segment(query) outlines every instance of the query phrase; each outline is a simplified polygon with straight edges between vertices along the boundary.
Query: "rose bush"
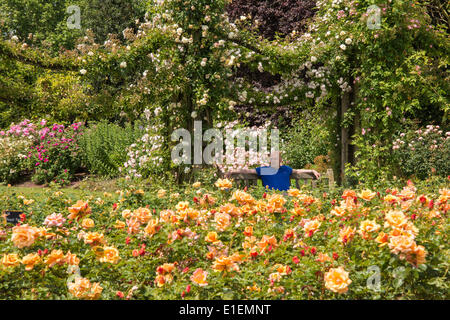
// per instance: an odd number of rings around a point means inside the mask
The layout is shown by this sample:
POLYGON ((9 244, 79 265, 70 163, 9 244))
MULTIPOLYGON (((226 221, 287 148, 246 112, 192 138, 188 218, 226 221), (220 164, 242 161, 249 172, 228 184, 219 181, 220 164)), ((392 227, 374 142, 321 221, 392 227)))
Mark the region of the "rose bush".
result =
POLYGON ((0 207, 24 211, 18 226, 4 225, 0 228, 0 298, 6 299, 295 299, 448 299, 449 248, 448 243, 450 196, 448 181, 440 179, 403 185, 397 182, 388 188, 348 190, 292 189, 285 193, 271 191, 256 186, 248 190, 236 189, 232 181, 219 180, 215 186, 200 182, 184 187, 154 185, 149 188, 127 185, 113 193, 82 190, 76 193, 69 190, 43 189, 37 193, 22 195, 13 187, 1 189, 0 207))

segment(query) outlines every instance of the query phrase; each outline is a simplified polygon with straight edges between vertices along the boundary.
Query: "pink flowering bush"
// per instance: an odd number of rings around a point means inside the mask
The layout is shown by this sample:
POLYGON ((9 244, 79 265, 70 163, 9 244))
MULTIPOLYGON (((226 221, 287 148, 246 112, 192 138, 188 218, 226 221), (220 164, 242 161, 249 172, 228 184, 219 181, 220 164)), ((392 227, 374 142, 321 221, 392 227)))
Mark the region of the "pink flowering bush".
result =
POLYGON ((2 153, 2 169, 0 169, 0 180, 7 182, 15 182, 19 177, 31 173, 33 181, 40 184, 47 183, 52 181, 64 184, 72 179, 74 174, 81 166, 81 162, 79 151, 78 140, 84 127, 82 123, 76 123, 66 126, 59 124, 47 125, 47 121, 43 120, 39 123, 34 123, 27 119, 18 124, 12 124, 8 131, 0 131, 0 143, 7 152, 2 153))
POLYGON ((450 172, 450 132, 446 132, 437 125, 427 125, 427 127, 400 133, 396 140, 394 140, 392 149, 394 156, 397 161, 399 170, 402 176, 407 176, 416 175, 419 179, 424 179, 431 174, 435 174, 443 176, 447 176, 450 172))

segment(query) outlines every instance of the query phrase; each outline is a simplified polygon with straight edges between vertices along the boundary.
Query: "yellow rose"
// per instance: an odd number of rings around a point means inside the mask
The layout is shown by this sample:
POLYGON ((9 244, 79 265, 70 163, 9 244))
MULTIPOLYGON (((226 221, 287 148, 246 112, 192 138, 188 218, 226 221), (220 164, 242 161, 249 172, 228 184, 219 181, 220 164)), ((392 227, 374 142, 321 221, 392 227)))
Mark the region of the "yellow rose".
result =
POLYGON ((70 219, 79 219, 83 216, 91 213, 91 209, 89 206, 88 202, 85 202, 81 200, 78 200, 74 205, 68 208, 69 213, 70 213, 68 217, 70 219))
POLYGON ((399 235, 401 236, 396 236, 390 237, 388 245, 392 252, 396 254, 404 253, 407 254, 407 253, 411 253, 415 247, 415 243, 414 238, 411 237, 406 235, 399 235))
POLYGON ((196 188, 200 188, 201 184, 201 182, 196 182, 192 184, 192 187, 198 189, 196 188))
POLYGON ((110 263, 115 264, 120 260, 119 252, 117 248, 109 246, 107 246, 103 248, 103 252, 101 257, 99 259, 100 262, 106 262, 110 263))
POLYGON ((114 227, 117 229, 121 229, 125 228, 126 225, 125 222, 118 220, 116 220, 114 227))
POLYGON ((40 262, 41 260, 40 256, 36 253, 30 253, 22 258, 22 264, 26 265, 25 266, 25 270, 28 271, 32 270, 36 264, 40 262))
POLYGON ((338 267, 340 268, 332 268, 327 272, 326 272, 324 277, 325 283, 325 287, 330 290, 337 293, 344 293, 348 291, 348 286, 353 282, 349 279, 348 275, 349 273, 345 271, 343 267, 338 267))
POLYGON ((216 212, 218 213, 215 213, 215 217, 216 227, 218 231, 223 231, 228 228, 231 222, 231 218, 229 214, 220 212, 216 212))
POLYGON ((86 229, 92 228, 96 225, 95 224, 93 220, 89 218, 86 218, 82 220, 81 226, 86 229))
POLYGON ((230 189, 232 186, 232 181, 231 181, 227 179, 221 179, 219 178, 215 184, 216 187, 222 190, 230 189))
POLYGON ((385 215, 386 224, 385 222, 385 227, 389 227, 389 226, 397 228, 401 228, 403 226, 407 223, 406 217, 404 213, 400 211, 396 211, 392 210, 385 215))
POLYGON ((87 244, 93 245, 96 244, 100 244, 104 242, 104 235, 100 233, 96 232, 88 232, 84 237, 84 242, 87 244))
POLYGON ((18 255, 18 254, 13 253, 11 254, 4 254, 2 261, 2 265, 5 267, 15 267, 19 265, 20 265, 21 261, 18 255))
POLYGON ((13 227, 12 232, 12 237, 11 239, 15 246, 19 248, 27 247, 31 246, 34 242, 36 238, 36 229, 26 224, 27 225, 17 226, 13 227))
POLYGON ((205 237, 205 241, 209 242, 214 243, 218 241, 218 236, 216 232, 208 232, 208 233, 205 237))
POLYGON ((56 264, 60 264, 64 263, 64 259, 65 257, 62 250, 56 250, 54 249, 49 255, 46 260, 45 263, 46 264, 50 267, 54 266, 56 264))
POLYGON ((360 197, 360 198, 366 201, 370 201, 371 200, 376 196, 376 192, 372 192, 372 191, 367 189, 362 191, 357 195, 360 197))

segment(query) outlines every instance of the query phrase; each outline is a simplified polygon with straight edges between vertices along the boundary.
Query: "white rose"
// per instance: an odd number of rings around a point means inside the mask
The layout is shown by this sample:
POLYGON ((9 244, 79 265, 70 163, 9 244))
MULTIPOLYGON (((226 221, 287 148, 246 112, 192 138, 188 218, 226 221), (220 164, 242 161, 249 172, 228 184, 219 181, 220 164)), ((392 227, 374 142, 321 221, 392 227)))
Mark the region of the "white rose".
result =
POLYGON ((120 68, 126 68, 127 67, 127 63, 124 61, 120 63, 120 68))

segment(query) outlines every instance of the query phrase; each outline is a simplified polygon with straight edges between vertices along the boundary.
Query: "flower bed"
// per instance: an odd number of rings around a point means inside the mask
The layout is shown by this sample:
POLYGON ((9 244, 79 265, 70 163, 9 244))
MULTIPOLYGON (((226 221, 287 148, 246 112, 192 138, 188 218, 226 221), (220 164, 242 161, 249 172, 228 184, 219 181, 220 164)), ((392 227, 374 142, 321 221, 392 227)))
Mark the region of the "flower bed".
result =
POLYGON ((204 186, 199 182, 185 188, 182 193, 155 188, 147 191, 131 186, 113 193, 95 194, 86 190, 76 196, 67 191, 47 190, 35 197, 17 195, 12 188, 4 188, 0 202, 1 208, 23 210, 20 225, 0 227, 1 278, 0 298, 5 299, 319 299, 448 299, 448 284, 449 250, 448 243, 450 192, 447 184, 430 187, 425 183, 415 186, 410 182, 404 187, 381 190, 344 190, 326 193, 292 189, 285 193, 267 191, 261 188, 246 190, 234 189, 230 181, 220 180, 213 186, 204 186))

